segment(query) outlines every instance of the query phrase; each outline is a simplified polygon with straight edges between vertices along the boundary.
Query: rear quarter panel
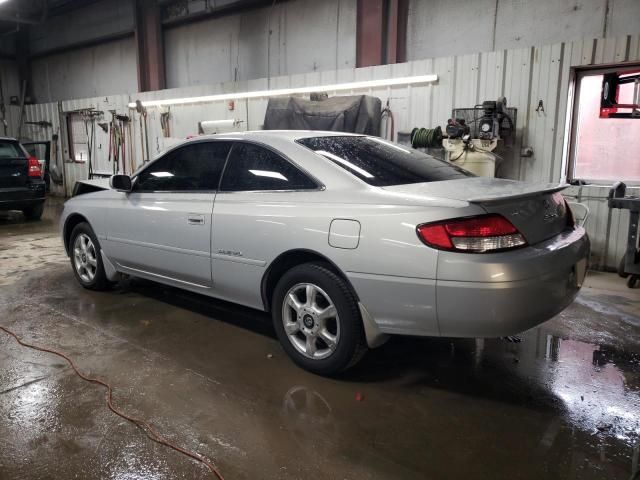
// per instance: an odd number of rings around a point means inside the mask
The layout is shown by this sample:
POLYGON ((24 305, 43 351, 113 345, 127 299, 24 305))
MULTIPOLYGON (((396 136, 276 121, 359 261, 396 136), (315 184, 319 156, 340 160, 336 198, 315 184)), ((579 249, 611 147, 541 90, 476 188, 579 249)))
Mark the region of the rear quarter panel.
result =
POLYGON ((407 318, 407 314, 398 310, 409 311, 409 323, 418 321, 430 324, 433 334, 438 334, 435 312, 435 283, 438 252, 426 246, 418 239, 415 228, 419 224, 453 216, 479 214, 478 207, 457 208, 444 206, 432 207, 358 201, 359 196, 354 192, 352 201, 346 203, 340 194, 333 194, 329 191, 308 192, 248 192, 218 193, 214 205, 212 246, 214 294, 218 297, 262 309, 261 282, 267 268, 279 255, 290 250, 303 249, 317 252, 330 260, 347 275, 362 302, 379 324, 397 325, 396 319, 407 318), (329 243, 330 223, 335 219, 353 219, 360 223, 360 236, 357 249, 333 248, 329 243), (409 287, 405 278, 421 279, 409 287), (422 299, 417 305, 415 298, 422 299))

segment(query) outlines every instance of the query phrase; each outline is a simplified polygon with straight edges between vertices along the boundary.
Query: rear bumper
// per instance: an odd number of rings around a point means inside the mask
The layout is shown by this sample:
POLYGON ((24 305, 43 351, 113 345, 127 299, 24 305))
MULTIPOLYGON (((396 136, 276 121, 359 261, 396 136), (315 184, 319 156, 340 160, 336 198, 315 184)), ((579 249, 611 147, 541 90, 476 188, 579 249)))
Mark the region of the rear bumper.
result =
POLYGON ((439 259, 437 290, 437 306, 439 327, 442 336, 462 337, 496 337, 515 334, 533 327, 546 321, 563 310, 573 302, 582 284, 586 271, 590 246, 588 237, 583 227, 577 227, 545 242, 516 251, 485 255, 478 259, 470 259, 466 256, 442 255, 439 259))
POLYGON ((44 181, 31 182, 27 187, 11 188, 0 188, 0 210, 20 210, 41 203, 45 201, 45 185, 44 181))
POLYGON ((546 321, 570 305, 578 293, 585 275, 590 247, 588 237, 581 226, 540 244, 518 250, 493 254, 465 254, 441 251, 438 260, 438 280, 430 280, 356 274, 348 275, 361 300, 382 333, 425 336, 470 337, 497 337, 519 333, 546 321))

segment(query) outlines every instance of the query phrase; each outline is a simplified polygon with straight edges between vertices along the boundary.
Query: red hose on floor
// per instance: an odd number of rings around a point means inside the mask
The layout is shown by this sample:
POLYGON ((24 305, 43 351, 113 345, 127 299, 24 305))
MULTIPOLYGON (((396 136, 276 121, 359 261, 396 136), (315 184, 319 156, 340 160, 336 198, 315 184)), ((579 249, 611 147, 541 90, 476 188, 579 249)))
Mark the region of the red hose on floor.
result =
POLYGON ((92 378, 80 372, 72 360, 65 354, 52 349, 33 345, 22 341, 15 333, 0 325, 0 329, 12 337, 21 345, 27 348, 56 355, 64 359, 79 377, 88 382, 100 385, 107 389, 107 404, 109 409, 118 416, 127 420, 142 429, 149 438, 155 442, 166 446, 205 465, 211 473, 215 475, 220 480, 225 480, 220 472, 211 462, 194 452, 185 449, 171 442, 154 429, 148 422, 129 416, 116 408, 112 402, 112 387, 107 383, 96 378, 92 378))

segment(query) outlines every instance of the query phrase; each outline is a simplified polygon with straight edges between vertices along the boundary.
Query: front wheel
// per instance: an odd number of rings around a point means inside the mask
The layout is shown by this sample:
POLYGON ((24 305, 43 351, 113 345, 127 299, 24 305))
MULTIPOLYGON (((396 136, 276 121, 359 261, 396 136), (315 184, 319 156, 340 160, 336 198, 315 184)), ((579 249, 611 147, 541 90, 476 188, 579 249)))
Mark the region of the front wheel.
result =
POLYGON ((80 284, 85 288, 92 290, 107 290, 111 284, 106 277, 101 255, 101 248, 97 238, 91 227, 85 221, 75 226, 71 234, 70 243, 70 257, 75 276, 80 284))
POLYGON ((323 375, 334 375, 356 364, 366 353, 367 349, 362 322, 356 298, 345 280, 320 263, 309 263, 297 266, 285 273, 278 283, 273 294, 272 315, 277 336, 284 349, 296 364, 309 371, 323 375))

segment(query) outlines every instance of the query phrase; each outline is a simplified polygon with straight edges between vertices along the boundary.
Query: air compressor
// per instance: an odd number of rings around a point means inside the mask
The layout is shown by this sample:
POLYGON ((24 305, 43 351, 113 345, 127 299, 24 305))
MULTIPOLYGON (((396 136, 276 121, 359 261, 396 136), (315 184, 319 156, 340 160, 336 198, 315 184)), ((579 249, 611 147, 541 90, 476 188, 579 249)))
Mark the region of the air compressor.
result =
POLYGON ((494 151, 503 147, 504 137, 511 137, 515 131, 515 125, 516 109, 506 109, 506 97, 501 97, 495 101, 484 101, 481 105, 477 105, 473 108, 454 109, 445 129, 446 135, 442 144, 445 151, 445 159, 479 176, 494 177, 498 163, 503 158, 494 151))

